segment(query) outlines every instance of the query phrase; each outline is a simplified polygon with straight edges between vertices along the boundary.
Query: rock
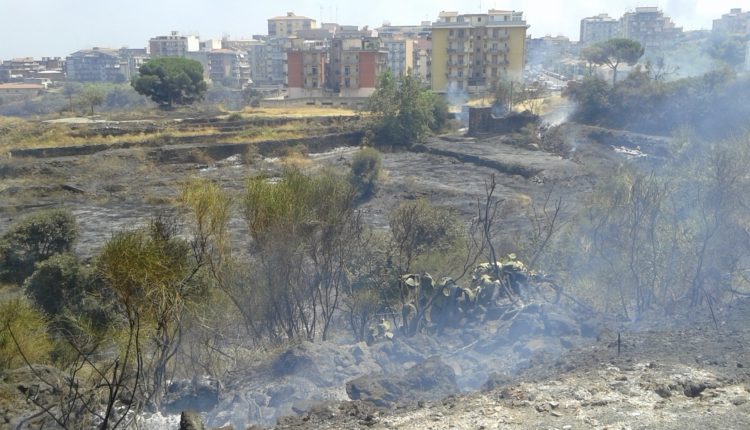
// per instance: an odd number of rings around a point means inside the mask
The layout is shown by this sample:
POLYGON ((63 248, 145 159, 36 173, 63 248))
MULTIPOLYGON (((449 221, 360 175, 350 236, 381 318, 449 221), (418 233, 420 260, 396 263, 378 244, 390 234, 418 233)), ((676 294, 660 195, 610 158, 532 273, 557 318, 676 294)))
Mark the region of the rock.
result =
POLYGON ((459 391, 453 369, 444 363, 437 357, 432 357, 412 367, 402 375, 384 375, 364 376, 353 380, 347 383, 346 388, 347 393, 352 400, 361 400, 379 407, 389 407, 406 401, 429 400, 435 400, 459 391))
POLYGON ((304 374, 308 376, 319 375, 320 371, 313 358, 314 352, 314 345, 309 342, 304 342, 289 349, 283 353, 273 362, 272 367, 275 377, 281 377, 296 374, 304 374))
POLYGON ((203 422, 201 417, 198 413, 190 411, 183 411, 181 414, 180 425, 179 430, 207 430, 203 422))

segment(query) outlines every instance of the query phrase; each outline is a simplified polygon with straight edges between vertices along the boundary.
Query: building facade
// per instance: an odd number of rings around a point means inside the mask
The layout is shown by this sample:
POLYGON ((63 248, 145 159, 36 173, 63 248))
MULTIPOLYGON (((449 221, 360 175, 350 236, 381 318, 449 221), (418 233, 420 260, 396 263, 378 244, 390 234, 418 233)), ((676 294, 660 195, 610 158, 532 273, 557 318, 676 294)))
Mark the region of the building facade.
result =
POLYGON ((123 82, 126 80, 119 55, 119 51, 115 49, 93 47, 95 48, 77 51, 66 58, 66 75, 68 80, 83 82, 123 82))
POLYGON ((314 41, 299 39, 292 43, 292 47, 287 52, 287 93, 289 98, 298 98, 321 97, 325 96, 328 77, 329 55, 329 44, 324 40, 314 41))
POLYGON ((638 41, 647 49, 652 48, 662 48, 677 40, 677 38, 682 32, 682 28, 675 25, 669 17, 665 16, 663 12, 657 7, 637 7, 634 12, 629 12, 623 15, 621 19, 621 31, 622 37, 638 41))
POLYGON ((740 8, 730 9, 729 14, 723 14, 721 18, 714 20, 712 30, 718 33, 741 35, 750 35, 750 11, 744 11, 740 8))
POLYGON ((293 12, 287 12, 286 16, 279 16, 268 19, 268 35, 271 37, 288 37, 295 36, 298 31, 316 28, 316 20, 307 17, 295 15, 293 12))
POLYGON ((158 36, 149 40, 149 52, 152 58, 161 57, 186 57, 189 52, 196 52, 200 51, 200 39, 196 36, 185 36, 176 31, 172 31, 170 35, 162 36, 158 36))
POLYGON ((365 29, 358 33, 351 32, 338 35, 332 39, 329 84, 329 89, 338 96, 345 97, 368 97, 376 90, 378 77, 388 68, 388 51, 386 51, 380 38, 376 37, 369 30, 365 29))
POLYGON ((382 39, 384 48, 387 52, 387 68, 392 72, 395 77, 403 77, 409 72, 414 70, 414 52, 415 40, 410 38, 402 37, 397 37, 393 38, 386 38, 382 39))
POLYGON ((251 67, 247 53, 239 50, 225 49, 216 49, 207 53, 209 79, 213 82, 220 83, 223 85, 236 88, 243 88, 252 82, 251 75, 251 67))
POLYGON ((431 86, 432 46, 431 38, 427 36, 423 36, 415 41, 414 56, 414 72, 413 70, 414 75, 419 77, 422 81, 431 86))
POLYGON ((505 79, 522 80, 526 51, 526 34, 528 26, 524 20, 522 12, 493 10, 485 14, 460 14, 456 12, 441 12, 438 21, 432 24, 432 66, 431 79, 433 91, 442 93, 452 91, 480 93, 489 90, 494 81, 505 79))
POLYGON ((584 45, 588 45, 608 40, 619 37, 620 33, 620 21, 610 17, 607 13, 582 19, 580 25, 580 42, 584 45))

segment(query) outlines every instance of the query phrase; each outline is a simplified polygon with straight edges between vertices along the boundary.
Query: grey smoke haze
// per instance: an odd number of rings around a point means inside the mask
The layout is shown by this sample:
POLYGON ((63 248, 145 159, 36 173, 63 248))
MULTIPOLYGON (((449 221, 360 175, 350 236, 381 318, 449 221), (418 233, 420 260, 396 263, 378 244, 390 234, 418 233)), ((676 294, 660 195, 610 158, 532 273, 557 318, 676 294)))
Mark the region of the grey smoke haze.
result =
POLYGON ((525 1, 463 0, 380 0, 367 3, 339 0, 282 0, 271 2, 252 0, 134 0, 127 2, 108 0, 0 0, 0 59, 24 56, 65 56, 77 50, 93 46, 112 47, 144 47, 151 36, 166 34, 171 30, 200 34, 201 38, 218 38, 227 33, 237 38, 266 33, 266 19, 290 11, 326 22, 378 26, 387 21, 396 24, 412 24, 425 20, 434 21, 441 10, 452 10, 468 13, 491 8, 520 10, 525 12, 532 36, 565 35, 577 41, 580 18, 606 12, 615 17, 638 6, 660 6, 684 29, 710 29, 712 21, 733 7, 747 7, 747 0, 649 0, 636 1, 574 0, 559 2, 536 0, 525 1))

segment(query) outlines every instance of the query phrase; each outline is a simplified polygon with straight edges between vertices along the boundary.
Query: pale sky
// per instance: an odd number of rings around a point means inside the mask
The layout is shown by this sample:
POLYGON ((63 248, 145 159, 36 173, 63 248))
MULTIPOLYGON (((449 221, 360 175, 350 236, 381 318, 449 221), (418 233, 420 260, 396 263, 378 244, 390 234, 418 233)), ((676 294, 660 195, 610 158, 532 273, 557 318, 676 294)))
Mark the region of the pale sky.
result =
POLYGON ((750 0, 568 0, 564 1, 520 0, 348 0, 78 0, 0 0, 0 59, 27 56, 66 56, 80 49, 96 46, 115 48, 123 47, 144 48, 150 37, 167 34, 172 30, 199 35, 201 39, 218 38, 228 34, 235 38, 248 38, 254 34, 266 34, 267 28, 266 19, 290 11, 321 21, 352 25, 379 27, 385 20, 395 24, 416 24, 424 20, 435 21, 441 9, 473 14, 491 8, 523 11, 533 37, 563 34, 577 41, 581 18, 602 13, 618 18, 625 12, 639 6, 659 6, 678 24, 687 30, 710 29, 713 21, 734 7, 750 8, 750 0))

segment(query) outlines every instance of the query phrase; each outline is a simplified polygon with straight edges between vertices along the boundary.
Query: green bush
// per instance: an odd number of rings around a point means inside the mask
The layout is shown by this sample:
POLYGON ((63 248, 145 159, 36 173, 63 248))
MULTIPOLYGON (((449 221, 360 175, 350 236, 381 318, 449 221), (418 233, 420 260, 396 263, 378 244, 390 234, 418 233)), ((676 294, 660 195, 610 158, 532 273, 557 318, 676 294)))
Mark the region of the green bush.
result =
POLYGON ((24 286, 27 295, 38 307, 50 316, 56 316, 61 314, 68 308, 76 306, 82 302, 85 289, 85 276, 82 272, 78 259, 74 256, 69 254, 57 254, 47 260, 37 264, 36 270, 25 282, 24 286))
POLYGON ((371 148, 364 148, 353 157, 351 166, 350 181, 357 193, 357 198, 361 200, 369 197, 374 194, 379 176, 380 176, 382 164, 380 152, 375 149, 371 148))
POLYGON ((53 344, 47 334, 45 319, 41 312, 35 309, 28 303, 20 298, 0 303, 0 370, 17 368, 24 365, 24 356, 30 363, 43 363, 47 361, 53 348, 53 344))
POLYGON ((78 227, 74 216, 69 211, 62 209, 51 209, 37 212, 32 214, 11 226, 7 232, 0 239, 0 280, 19 283, 32 274, 36 263, 47 259, 55 254, 71 251, 74 243, 78 236, 78 227))

